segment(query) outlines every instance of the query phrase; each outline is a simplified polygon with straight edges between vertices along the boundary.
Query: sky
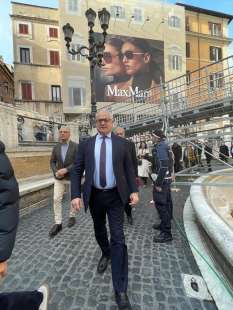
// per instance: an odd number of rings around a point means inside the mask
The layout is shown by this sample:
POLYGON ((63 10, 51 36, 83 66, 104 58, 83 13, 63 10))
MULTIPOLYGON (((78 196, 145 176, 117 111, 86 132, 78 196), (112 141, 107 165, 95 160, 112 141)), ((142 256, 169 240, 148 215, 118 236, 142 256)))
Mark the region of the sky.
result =
MULTIPOLYGON (((9 15, 11 12, 11 4, 10 0, 0 0, 0 55, 3 56, 5 62, 11 64, 13 61, 13 50, 11 25, 11 21, 9 15)), ((163 0, 169 3, 174 3, 179 2, 195 6, 211 10, 213 10, 233 15, 233 0, 204 0, 206 1, 200 0, 163 0)), ((15 2, 32 4, 50 7, 58 7, 58 0, 14 0, 15 2)), ((230 25, 230 31, 229 36, 233 39, 233 20, 230 25)), ((233 44, 231 44, 232 55, 233 53, 233 44)), ((158 0, 150 0, 152 3, 158 0)))

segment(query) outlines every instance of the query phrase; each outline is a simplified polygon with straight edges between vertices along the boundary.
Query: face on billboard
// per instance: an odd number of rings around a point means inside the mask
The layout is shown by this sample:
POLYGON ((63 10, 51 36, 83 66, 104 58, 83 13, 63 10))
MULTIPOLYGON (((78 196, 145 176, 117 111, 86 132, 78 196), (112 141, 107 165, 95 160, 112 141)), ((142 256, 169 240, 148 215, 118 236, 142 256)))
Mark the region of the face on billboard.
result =
POLYGON ((124 75, 125 73, 125 67, 123 63, 122 62, 121 55, 121 51, 112 45, 106 43, 105 46, 102 63, 103 65, 102 70, 105 76, 111 76, 124 75))
POLYGON ((138 97, 142 101, 150 95, 150 88, 154 87, 159 85, 161 80, 163 81, 164 77, 164 45, 162 41, 158 41, 141 38, 136 38, 121 36, 114 36, 108 35, 103 56, 103 66, 100 68, 96 68, 95 83, 96 100, 100 102, 122 102, 128 98, 132 97, 138 97))
POLYGON ((121 52, 122 54, 122 61, 125 67, 126 74, 130 75, 131 76, 135 74, 137 74, 137 72, 143 72, 147 71, 147 67, 150 62, 151 55, 147 52, 144 52, 139 48, 133 44, 129 42, 125 42, 122 46, 121 52))

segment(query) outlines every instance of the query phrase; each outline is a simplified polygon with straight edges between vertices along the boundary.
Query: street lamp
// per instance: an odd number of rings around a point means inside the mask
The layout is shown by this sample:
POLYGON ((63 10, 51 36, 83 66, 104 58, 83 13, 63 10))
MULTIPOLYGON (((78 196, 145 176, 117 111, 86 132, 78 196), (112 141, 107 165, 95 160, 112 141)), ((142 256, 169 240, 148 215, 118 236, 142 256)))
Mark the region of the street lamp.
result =
POLYGON ((98 16, 102 30, 103 30, 102 35, 102 39, 100 42, 97 38, 94 34, 95 34, 93 30, 95 23, 96 13, 93 9, 89 8, 85 14, 88 22, 89 32, 89 39, 88 37, 89 46, 82 46, 76 50, 70 48, 70 44, 72 41, 72 37, 74 33, 74 28, 68 23, 63 26, 64 40, 65 38, 67 50, 69 54, 74 55, 80 54, 80 55, 85 57, 89 60, 90 64, 90 72, 91 94, 91 108, 90 121, 91 127, 95 127, 94 126, 95 115, 97 110, 96 103, 96 97, 94 85, 94 79, 95 71, 94 69, 96 65, 100 67, 102 66, 102 61, 104 49, 105 40, 106 40, 108 25, 109 27, 110 13, 104 8, 98 12, 98 16))

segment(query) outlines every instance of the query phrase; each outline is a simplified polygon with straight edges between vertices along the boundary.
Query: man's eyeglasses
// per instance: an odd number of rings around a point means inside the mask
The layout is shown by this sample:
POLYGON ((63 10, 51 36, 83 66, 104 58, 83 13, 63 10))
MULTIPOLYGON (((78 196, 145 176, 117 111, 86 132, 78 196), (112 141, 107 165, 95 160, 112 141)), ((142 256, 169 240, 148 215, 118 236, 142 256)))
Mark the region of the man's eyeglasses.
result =
POLYGON ((121 53, 121 58, 122 60, 125 56, 128 60, 130 60, 134 58, 134 55, 142 55, 146 53, 140 52, 127 51, 123 53, 121 53))
POLYGON ((101 123, 107 123, 112 119, 97 119, 96 122, 100 124, 101 123))
POLYGON ((112 55, 110 52, 104 52, 103 54, 103 58, 106 64, 107 62, 107 64, 111 63, 113 58, 118 56, 121 57, 121 54, 112 55))

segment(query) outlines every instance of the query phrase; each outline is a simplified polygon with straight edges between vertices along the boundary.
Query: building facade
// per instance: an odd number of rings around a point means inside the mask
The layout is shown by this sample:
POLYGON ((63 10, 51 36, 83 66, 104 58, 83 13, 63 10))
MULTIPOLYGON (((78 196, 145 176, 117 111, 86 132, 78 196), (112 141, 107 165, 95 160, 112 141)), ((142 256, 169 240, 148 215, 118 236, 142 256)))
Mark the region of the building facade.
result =
MULTIPOLYGON (((78 0, 59 0, 60 24, 60 28, 62 33, 62 28, 67 22, 71 24, 75 30, 71 47, 76 49, 82 45, 88 46, 88 31, 87 20, 85 16, 85 11, 90 7, 97 12, 105 7, 111 14, 110 22, 108 32, 109 37, 117 37, 122 39, 123 41, 130 38, 138 38, 146 40, 153 46, 156 46, 158 52, 160 53, 162 73, 162 80, 169 80, 186 73, 185 40, 185 23, 184 8, 179 6, 165 4, 161 1, 154 2, 146 1, 141 2, 136 0, 120 1, 113 0, 107 1, 88 1, 88 7, 86 1, 78 0)), ((90 69, 89 62, 85 57, 68 55, 64 41, 61 45, 62 76, 63 94, 63 102, 64 112, 67 120, 81 119, 85 120, 85 115, 90 112, 91 93, 90 88, 90 69)), ((97 16, 94 31, 101 33, 97 16)), ((97 97, 97 104, 102 102, 102 96, 97 97)), ((116 88, 111 93, 115 96, 116 88)), ((95 92, 99 91, 98 85, 95 92)), ((96 83, 100 82, 97 77, 96 83)))
POLYGON ((12 13, 11 17, 12 21, 13 37, 15 74, 14 78, 15 84, 15 101, 16 105, 21 107, 26 110, 40 113, 42 115, 46 115, 57 121, 61 121, 62 113, 62 90, 61 67, 61 55, 60 51, 61 41, 59 29, 59 18, 58 9, 37 6, 12 2, 12 13))
POLYGON ((186 46, 186 67, 188 72, 191 72, 200 68, 221 60, 229 56, 229 46, 232 40, 229 36, 229 24, 232 20, 233 16, 219 12, 200 8, 180 3, 175 3, 179 6, 184 7, 185 11, 186 46))
POLYGON ((11 103, 15 102, 14 101, 14 78, 13 69, 6 64, 4 62, 1 58, 0 60, 0 102, 11 103))

